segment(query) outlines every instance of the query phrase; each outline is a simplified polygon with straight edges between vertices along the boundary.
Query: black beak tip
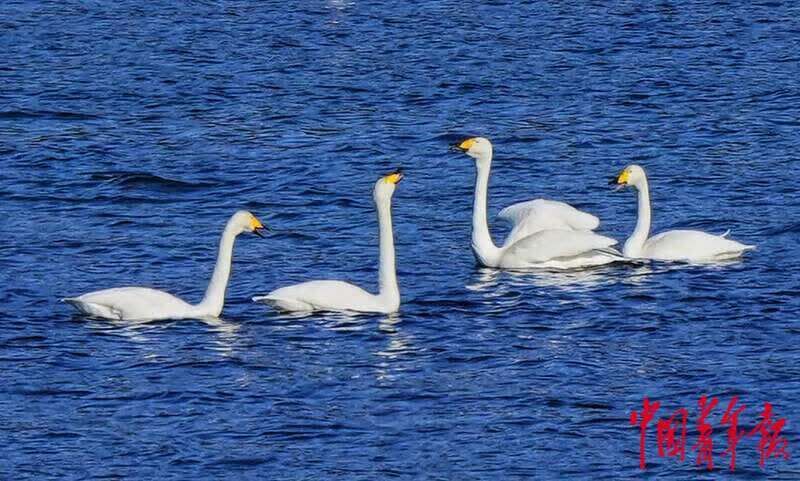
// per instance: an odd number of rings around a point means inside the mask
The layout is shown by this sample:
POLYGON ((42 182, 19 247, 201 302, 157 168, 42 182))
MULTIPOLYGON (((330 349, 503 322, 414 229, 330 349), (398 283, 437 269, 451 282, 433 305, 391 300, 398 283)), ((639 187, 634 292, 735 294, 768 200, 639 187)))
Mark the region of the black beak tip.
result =
POLYGON ((617 185, 618 183, 618 179, 617 177, 613 177, 608 181, 608 185, 617 185))
POLYGON ((265 237, 261 231, 266 229, 262 227, 262 228, 256 229, 255 228, 253 232, 262 239, 265 238, 265 237))

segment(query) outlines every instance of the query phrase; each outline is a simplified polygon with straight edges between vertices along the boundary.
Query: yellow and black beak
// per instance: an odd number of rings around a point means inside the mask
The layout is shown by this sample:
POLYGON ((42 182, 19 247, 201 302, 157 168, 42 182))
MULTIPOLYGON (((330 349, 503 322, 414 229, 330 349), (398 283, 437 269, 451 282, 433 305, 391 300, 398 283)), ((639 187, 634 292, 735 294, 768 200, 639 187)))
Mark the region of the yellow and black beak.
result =
POLYGON ((619 188, 627 186, 629 181, 630 173, 629 169, 625 169, 618 175, 611 178, 608 185, 615 185, 619 188))
POLYGON ((451 146, 451 150, 462 152, 467 152, 476 142, 475 138, 469 138, 462 141, 456 143, 451 146))
POLYGON ((391 173, 384 176, 383 178, 384 182, 393 184, 397 184, 403 180, 404 176, 402 170, 398 168, 398 169, 391 173))
POLYGON ((250 222, 250 226, 252 230, 252 232, 259 236, 259 237, 264 238, 264 236, 261 231, 266 230, 266 227, 262 224, 260 220, 253 215, 250 222))

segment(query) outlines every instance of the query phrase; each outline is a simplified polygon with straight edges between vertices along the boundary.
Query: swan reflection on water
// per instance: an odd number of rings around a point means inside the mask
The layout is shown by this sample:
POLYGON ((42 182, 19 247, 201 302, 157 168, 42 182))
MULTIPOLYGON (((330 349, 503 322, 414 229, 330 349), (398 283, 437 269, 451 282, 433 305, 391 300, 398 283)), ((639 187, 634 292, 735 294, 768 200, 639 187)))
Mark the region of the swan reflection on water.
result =
POLYGON ((376 363, 376 379, 379 381, 393 381, 401 371, 406 369, 405 365, 398 362, 408 358, 419 350, 413 343, 414 338, 401 329, 401 316, 397 313, 393 313, 381 319, 378 324, 378 330, 387 336, 387 344, 384 348, 373 353, 380 358, 376 363))
POLYGON ((371 363, 375 371, 376 380, 387 381, 393 380, 402 366, 397 363, 417 351, 418 347, 413 344, 414 338, 402 330, 402 317, 400 313, 392 313, 378 317, 376 327, 376 315, 372 314, 348 311, 337 311, 335 312, 282 312, 279 318, 282 322, 276 323, 274 318, 269 321, 275 328, 288 330, 307 326, 307 322, 313 322, 323 329, 342 334, 351 334, 361 332, 373 332, 377 331, 382 339, 376 341, 381 345, 369 349, 374 359, 371 363))
POLYGON ((503 297, 512 287, 530 286, 561 289, 567 291, 577 291, 620 283, 637 285, 643 283, 653 276, 693 267, 701 266, 705 269, 723 269, 742 264, 742 258, 706 262, 668 262, 637 259, 584 269, 554 270, 506 270, 482 267, 477 270, 474 281, 465 287, 469 290, 482 293, 488 297, 503 297))
POLYGON ((402 331, 400 327, 401 323, 401 318, 399 314, 395 313, 387 316, 379 321, 378 326, 379 331, 387 336, 388 344, 385 349, 375 352, 376 355, 391 359, 397 358, 413 350, 411 341, 413 338, 402 331))
MULTIPOLYGON (((377 323, 377 331, 385 336, 388 342, 383 348, 374 352, 374 354, 383 358, 392 359, 398 358, 407 353, 413 351, 411 337, 404 333, 401 328, 402 320, 400 313, 391 313, 380 318, 377 323)), ((334 312, 325 317, 324 326, 329 329, 339 332, 352 332, 375 329, 375 316, 361 313, 334 312)))
POLYGON ((201 323, 208 327, 209 332, 216 334, 211 340, 215 345, 214 350, 226 356, 233 355, 235 345, 240 339, 241 324, 214 317, 203 317, 191 320, 143 321, 132 321, 85 318, 76 314, 77 321, 89 329, 108 335, 122 337, 141 344, 148 344, 152 342, 154 335, 163 330, 171 329, 179 324, 184 324, 196 321, 201 323))
POLYGON ((503 270, 488 268, 480 268, 477 273, 475 281, 465 287, 471 291, 482 292, 490 296, 502 295, 509 287, 530 286, 560 288, 567 290, 588 288, 615 282, 614 276, 609 275, 617 269, 608 265, 589 269, 571 270, 503 270))

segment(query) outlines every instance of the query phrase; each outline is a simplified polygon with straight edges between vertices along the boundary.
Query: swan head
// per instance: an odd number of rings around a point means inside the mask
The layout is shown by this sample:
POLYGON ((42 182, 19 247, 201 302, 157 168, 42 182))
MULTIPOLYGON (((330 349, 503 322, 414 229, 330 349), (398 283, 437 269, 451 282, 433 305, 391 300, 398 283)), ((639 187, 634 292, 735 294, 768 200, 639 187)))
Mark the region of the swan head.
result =
POLYGON ((265 227, 257 217, 250 212, 245 210, 239 210, 234 214, 229 223, 236 231, 238 233, 250 232, 254 233, 260 237, 264 237, 260 231, 266 229, 265 227))
POLYGON ((609 183, 611 185, 616 185, 618 189, 629 186, 638 187, 642 182, 646 181, 646 177, 644 169, 641 166, 633 164, 626 167, 616 176, 611 179, 609 183))
POLYGON ((473 137, 464 140, 456 144, 455 148, 465 153, 476 160, 476 164, 488 163, 492 157, 492 145, 490 141, 483 137, 473 137))
POLYGON ((404 178, 404 175, 400 169, 395 170, 395 171, 383 176, 375 183, 374 192, 374 198, 376 202, 383 200, 388 200, 394 192, 397 184, 404 178))

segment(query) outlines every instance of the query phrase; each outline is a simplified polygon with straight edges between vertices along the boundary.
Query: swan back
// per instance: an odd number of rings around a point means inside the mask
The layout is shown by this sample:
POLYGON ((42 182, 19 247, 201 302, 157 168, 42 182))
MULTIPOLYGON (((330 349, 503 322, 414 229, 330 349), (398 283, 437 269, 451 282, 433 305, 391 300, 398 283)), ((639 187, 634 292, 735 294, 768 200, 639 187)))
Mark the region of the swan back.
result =
POLYGON ((333 280, 316 280, 277 289, 264 296, 253 297, 253 301, 266 303, 283 310, 294 311, 346 311, 369 312, 395 312, 399 307, 399 300, 395 303, 384 302, 381 296, 374 295, 357 286, 346 282, 333 280))
POLYGON ((122 320, 147 320, 178 319, 192 316, 193 306, 172 295, 162 291, 143 287, 122 287, 96 291, 73 298, 66 298, 62 300, 72 305, 82 312, 91 316, 122 320))
POLYGON ((515 268, 522 268, 551 260, 562 261, 569 258, 581 256, 591 252, 609 248, 618 242, 614 239, 600 235, 588 230, 574 230, 553 229, 549 230, 543 230, 522 239, 510 246, 505 250, 501 259, 502 267, 515 268))
POLYGON ((748 250, 754 249, 755 246, 743 244, 733 240, 699 231, 693 230, 673 230, 658 234, 648 239, 644 246, 642 256, 653 259, 662 260, 709 261, 729 259, 737 257, 748 250))

